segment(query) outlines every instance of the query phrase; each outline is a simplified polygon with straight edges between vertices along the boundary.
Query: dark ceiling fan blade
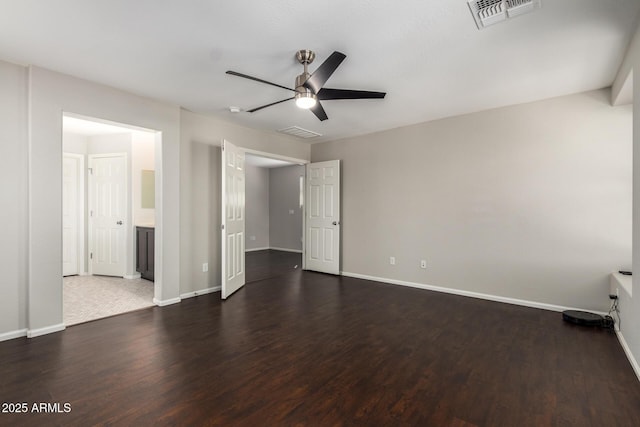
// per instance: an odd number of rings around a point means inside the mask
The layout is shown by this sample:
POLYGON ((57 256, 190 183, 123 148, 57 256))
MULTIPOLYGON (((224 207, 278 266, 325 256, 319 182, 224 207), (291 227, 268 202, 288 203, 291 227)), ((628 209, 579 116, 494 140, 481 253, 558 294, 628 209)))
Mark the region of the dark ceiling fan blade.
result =
POLYGON ((353 99, 381 99, 385 97, 386 93, 384 92, 367 91, 342 89, 322 88, 317 94, 318 100, 330 100, 353 99))
POLYGON ((259 110, 278 104, 286 101, 294 99, 294 97, 290 97, 292 98, 289 98, 278 101, 249 110, 247 110, 247 112, 252 113, 259 110))
POLYGON ((226 71, 226 74, 232 75, 252 80, 270 85, 288 90, 296 92, 295 91, 295 90, 278 84, 274 83, 261 79, 244 74, 233 71, 226 71))
POLYGON ((310 89, 317 94, 325 83, 346 57, 342 52, 334 51, 314 72, 304 84, 306 88, 310 89))
POLYGON ((328 117, 320 102, 317 102, 314 107, 310 108, 310 109, 316 116, 320 121, 323 121, 328 119, 328 117))

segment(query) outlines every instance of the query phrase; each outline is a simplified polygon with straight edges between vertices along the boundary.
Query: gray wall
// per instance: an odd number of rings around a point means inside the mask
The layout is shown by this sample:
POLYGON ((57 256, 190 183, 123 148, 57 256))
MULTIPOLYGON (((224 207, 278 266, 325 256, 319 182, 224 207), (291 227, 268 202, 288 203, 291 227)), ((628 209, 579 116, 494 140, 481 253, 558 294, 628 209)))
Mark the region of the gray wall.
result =
POLYGON ((299 177, 305 174, 304 166, 295 165, 270 169, 269 188, 270 199, 269 204, 270 244, 272 248, 302 251, 302 212, 299 202, 299 177))
POLYGON ((273 168, 266 168, 246 165, 246 250, 267 249, 281 249, 295 251, 302 251, 302 210, 299 203, 299 177, 304 175, 305 167, 297 165, 273 168))
POLYGON ((2 209, 0 209, 0 220, 3 225, 0 240, 0 321, 0 340, 19 336, 21 332, 27 328, 26 307, 27 273, 27 244, 26 240, 28 211, 27 206, 28 185, 27 104, 27 71, 22 67, 0 61, 0 126, 0 196, 2 200, 2 209))
POLYGON ((246 237, 245 246, 246 250, 265 249, 269 248, 270 244, 270 234, 269 230, 270 224, 269 216, 270 192, 269 180, 270 174, 268 168, 263 168, 245 164, 246 177, 245 199, 246 213, 246 220, 245 229, 246 237))
POLYGON ((86 158, 89 140, 89 137, 82 135, 75 134, 66 132, 63 132, 63 152, 79 154, 84 156, 86 163, 86 158))
POLYGON ((608 311, 608 274, 631 265, 632 117, 631 107, 610 107, 607 89, 466 115, 334 142, 312 145, 312 162, 342 159, 342 271, 547 304, 608 311), (421 259, 427 259, 428 267, 425 271, 418 266, 421 259), (389 256, 396 256, 396 266, 389 265, 389 256))

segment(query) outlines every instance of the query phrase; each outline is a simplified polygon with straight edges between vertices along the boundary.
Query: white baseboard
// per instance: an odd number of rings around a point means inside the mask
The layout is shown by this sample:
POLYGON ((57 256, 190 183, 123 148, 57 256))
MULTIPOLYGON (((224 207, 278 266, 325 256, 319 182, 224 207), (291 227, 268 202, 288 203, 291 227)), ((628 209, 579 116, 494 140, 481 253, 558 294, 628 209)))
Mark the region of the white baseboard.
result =
POLYGON ((268 247, 261 247, 263 248, 259 248, 245 249, 245 252, 250 252, 266 250, 271 249, 268 247))
POLYGON ((215 286, 191 292, 185 293, 180 295, 180 298, 183 299, 194 297, 211 293, 220 291, 222 286, 218 285, 216 286, 215 286))
POLYGON ((623 335, 620 331, 616 330, 616 334, 623 349, 631 365, 637 376, 640 382, 640 366, 631 351, 623 335))
POLYGON ((42 328, 35 329, 31 329, 27 330, 27 338, 33 338, 39 336, 57 332, 64 330, 66 328, 63 322, 62 323, 42 328))
POLYGON ((0 336, 0 342, 17 338, 24 337, 27 335, 27 329, 19 329, 21 330, 9 331, 11 332, 1 333, 0 336))
POLYGON ((161 307, 179 303, 181 302, 181 298, 179 296, 178 298, 174 298, 166 300, 159 300, 155 298, 153 298, 153 303, 161 307))
POLYGON ((125 279, 132 280, 136 279, 140 279, 141 278, 141 274, 139 273, 132 275, 126 275, 122 277, 125 279))
POLYGON ((289 252, 298 253, 302 253, 302 250, 285 248, 275 247, 271 247, 268 249, 275 250, 289 252))
MULTIPOLYGON (((569 307, 544 303, 518 299, 500 296, 469 291, 430 285, 393 279, 370 276, 356 273, 344 272, 340 272, 344 276, 398 285, 439 292, 499 302, 534 308, 560 312, 567 310, 586 310, 581 308, 569 307)), ((601 315, 605 315, 608 313, 599 311, 587 310, 601 315)))

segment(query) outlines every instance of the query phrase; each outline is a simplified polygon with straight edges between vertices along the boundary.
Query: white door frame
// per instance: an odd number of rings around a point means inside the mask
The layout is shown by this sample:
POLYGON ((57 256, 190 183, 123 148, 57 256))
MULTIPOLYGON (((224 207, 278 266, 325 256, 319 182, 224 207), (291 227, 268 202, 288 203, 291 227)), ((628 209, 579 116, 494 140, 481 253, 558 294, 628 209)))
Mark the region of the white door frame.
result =
POLYGON ((252 149, 242 147, 238 147, 243 149, 246 153, 262 157, 286 161, 300 165, 305 165, 311 162, 308 160, 300 159, 292 157, 275 154, 252 149))
POLYGON ((63 157, 73 158, 78 161, 78 172, 76 189, 77 195, 77 213, 78 217, 76 234, 77 236, 77 252, 78 274, 81 275, 86 275, 87 271, 85 268, 85 214, 86 209, 85 208, 85 156, 81 154, 67 152, 63 152, 63 157))
MULTIPOLYGON (((163 163, 162 159, 163 151, 163 132, 159 130, 148 128, 130 123, 109 120, 69 111, 63 111, 59 118, 61 126, 64 115, 90 121, 117 126, 135 131, 140 131, 153 133, 155 137, 154 163, 155 163, 155 231, 155 245, 154 250, 155 254, 154 293, 153 303, 159 306, 169 305, 179 301, 174 299, 162 300, 163 290, 163 232, 162 223, 163 213, 162 204, 164 192, 163 185, 163 163)), ((87 247, 85 247, 85 258, 88 252, 87 247)), ((129 227, 131 233, 133 233, 133 227, 129 227)), ((86 274, 90 274, 87 268, 86 274)))
MULTIPOLYGON (((126 274, 126 263, 129 257, 133 256, 127 243, 130 237, 131 230, 130 217, 130 196, 131 190, 129 184, 129 160, 126 152, 112 153, 88 154, 88 162, 90 169, 92 164, 92 160, 97 158, 114 157, 123 157, 125 162, 125 174, 124 179, 126 192, 123 198, 125 204, 124 208, 125 218, 123 242, 124 254, 124 262, 122 274, 123 279, 126 274)), ((87 214, 88 220, 88 245, 91 254, 94 251, 93 219, 91 213, 94 208, 95 200, 95 196, 93 192, 93 173, 88 173, 88 210, 87 214)), ((88 269, 88 274, 93 276, 93 266, 92 259, 87 259, 88 269)))
MULTIPOLYGON (((307 209, 308 205, 307 194, 307 173, 308 167, 313 163, 309 160, 306 160, 288 157, 250 149, 244 149, 245 153, 255 154, 264 157, 288 161, 305 166, 302 178, 302 191, 303 195, 302 214, 302 269, 305 270, 307 269, 306 257, 307 245, 306 246, 307 238, 306 234, 307 226, 307 209)), ((342 237, 340 219, 337 224, 340 229, 338 246, 341 259, 342 237)), ((339 258, 338 262, 339 268, 337 274, 341 274, 341 263, 339 258)), ((338 216, 341 217, 341 206, 339 209, 338 216)), ((341 161, 339 164, 341 170, 341 161)), ((342 197, 340 192, 340 198, 342 197)))

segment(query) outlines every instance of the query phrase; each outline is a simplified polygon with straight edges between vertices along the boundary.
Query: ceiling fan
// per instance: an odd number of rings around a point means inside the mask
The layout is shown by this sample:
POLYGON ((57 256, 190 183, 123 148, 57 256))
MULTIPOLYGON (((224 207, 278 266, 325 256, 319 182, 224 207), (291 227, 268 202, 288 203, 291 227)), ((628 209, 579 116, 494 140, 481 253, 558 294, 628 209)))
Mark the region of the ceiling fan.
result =
POLYGON ((343 53, 334 51, 311 75, 308 71, 308 65, 312 63, 316 56, 312 50, 299 50, 296 54, 296 58, 304 67, 304 72, 296 77, 294 89, 234 71, 226 71, 226 74, 232 75, 252 80, 295 92, 295 96, 251 109, 246 111, 251 113, 287 101, 294 99, 299 108, 311 110, 320 121, 328 120, 328 116, 319 101, 350 99, 381 99, 385 97, 385 92, 324 88, 326 82, 346 57, 343 53))

